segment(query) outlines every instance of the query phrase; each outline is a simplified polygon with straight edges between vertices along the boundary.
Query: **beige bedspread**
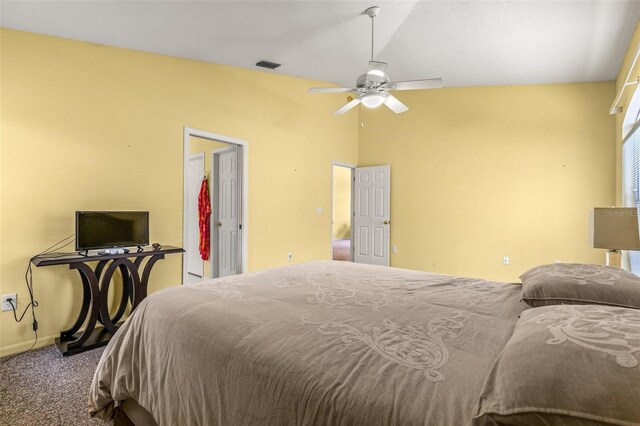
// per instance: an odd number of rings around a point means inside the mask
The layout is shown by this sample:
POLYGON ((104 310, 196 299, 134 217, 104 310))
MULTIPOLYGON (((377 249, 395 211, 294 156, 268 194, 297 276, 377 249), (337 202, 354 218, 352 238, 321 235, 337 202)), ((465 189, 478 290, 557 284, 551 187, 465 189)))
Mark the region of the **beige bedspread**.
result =
POLYGON ((93 416, 108 419, 114 414, 114 401, 134 399, 162 425, 468 425, 487 373, 511 334, 523 305, 520 301, 521 286, 345 262, 318 261, 158 291, 142 302, 109 343, 97 368, 90 393, 89 407, 93 416))

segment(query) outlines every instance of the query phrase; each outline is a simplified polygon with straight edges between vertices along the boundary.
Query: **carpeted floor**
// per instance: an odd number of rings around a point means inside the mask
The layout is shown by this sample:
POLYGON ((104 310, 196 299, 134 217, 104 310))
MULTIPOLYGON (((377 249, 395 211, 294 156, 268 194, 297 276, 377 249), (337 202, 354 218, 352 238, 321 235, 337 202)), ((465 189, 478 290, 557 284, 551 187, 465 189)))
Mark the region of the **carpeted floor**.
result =
POLYGON ((100 348, 63 358, 56 347, 53 345, 22 354, 18 357, 0 365, 0 425, 22 426, 49 425, 64 425, 81 426, 86 425, 103 426, 108 424, 90 417, 87 410, 88 391, 95 370, 104 348, 100 348))
POLYGON ((350 239, 338 239, 332 241, 333 260, 346 261, 350 261, 350 239))

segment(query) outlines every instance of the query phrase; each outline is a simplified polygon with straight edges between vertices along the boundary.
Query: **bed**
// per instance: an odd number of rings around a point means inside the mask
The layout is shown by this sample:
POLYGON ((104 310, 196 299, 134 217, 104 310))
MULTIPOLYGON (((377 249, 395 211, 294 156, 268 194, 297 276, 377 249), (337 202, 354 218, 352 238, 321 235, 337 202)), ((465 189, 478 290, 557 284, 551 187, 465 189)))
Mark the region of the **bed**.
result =
MULTIPOLYGON (((135 424, 188 425, 468 425, 484 418, 478 411, 479 397, 492 373, 498 382, 502 376, 497 360, 509 342, 522 312, 528 307, 522 301, 522 285, 511 284, 345 262, 317 261, 213 280, 159 291, 142 302, 109 343, 99 363, 90 392, 89 409, 92 416, 111 420, 121 409, 132 414, 135 424)), ((522 326, 530 331, 534 320, 522 326)))

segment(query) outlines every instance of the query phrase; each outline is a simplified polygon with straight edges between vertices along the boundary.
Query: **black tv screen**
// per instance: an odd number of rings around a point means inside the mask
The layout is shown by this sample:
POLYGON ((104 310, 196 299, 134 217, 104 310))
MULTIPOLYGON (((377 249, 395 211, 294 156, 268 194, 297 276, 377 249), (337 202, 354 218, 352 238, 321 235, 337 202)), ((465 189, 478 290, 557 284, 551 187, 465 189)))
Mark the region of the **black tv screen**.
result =
POLYGON ((76 250, 84 250, 149 245, 149 212, 145 211, 76 211, 76 250))

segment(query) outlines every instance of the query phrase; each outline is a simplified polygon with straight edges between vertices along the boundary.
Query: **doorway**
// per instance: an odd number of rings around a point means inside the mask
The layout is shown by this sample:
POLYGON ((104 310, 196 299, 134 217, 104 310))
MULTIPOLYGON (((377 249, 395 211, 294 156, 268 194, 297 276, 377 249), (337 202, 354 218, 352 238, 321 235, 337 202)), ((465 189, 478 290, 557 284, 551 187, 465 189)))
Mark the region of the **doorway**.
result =
POLYGON ((183 234, 183 246, 186 252, 183 258, 183 284, 202 281, 203 280, 247 272, 248 210, 247 172, 248 146, 247 142, 224 136, 185 127, 183 140, 184 151, 183 234), (200 219, 201 213, 204 221, 201 227, 200 219))
POLYGON ((190 281, 198 281, 204 277, 204 262, 199 253, 199 229, 198 206, 197 202, 201 183, 204 178, 205 169, 204 152, 199 152, 194 154, 190 154, 188 158, 188 178, 186 198, 186 210, 187 232, 188 237, 184 246, 186 251, 187 263, 187 270, 190 281))
POLYGON ((361 167, 333 161, 332 166, 332 201, 331 258, 335 261, 349 261, 361 263, 389 266, 390 262, 390 169, 389 165, 361 167))
POLYGON ((353 182, 355 166, 343 163, 332 162, 332 223, 331 238, 332 260, 339 261, 352 261, 353 251, 352 229, 353 225, 353 182))

